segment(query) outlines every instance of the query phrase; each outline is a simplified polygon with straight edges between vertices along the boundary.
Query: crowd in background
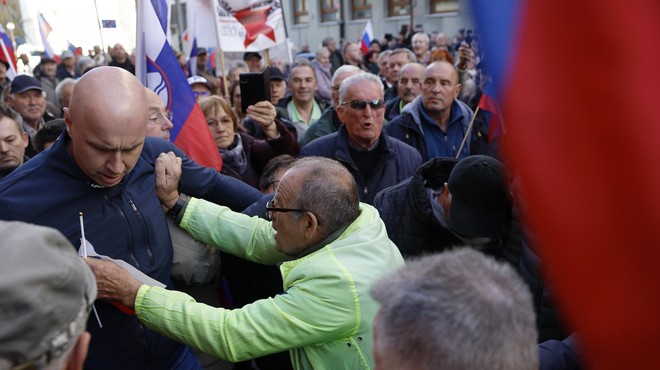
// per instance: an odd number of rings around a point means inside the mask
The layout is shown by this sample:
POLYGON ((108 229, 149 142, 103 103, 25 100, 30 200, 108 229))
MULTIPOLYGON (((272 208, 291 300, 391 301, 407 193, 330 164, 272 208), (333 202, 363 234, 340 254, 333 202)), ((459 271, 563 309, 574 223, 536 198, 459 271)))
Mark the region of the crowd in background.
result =
MULTIPOLYGON (((293 166, 297 157, 325 157, 341 162, 356 183, 359 201, 376 207, 390 237, 405 260, 466 245, 508 264, 525 280, 531 292, 542 368, 578 368, 576 339, 554 308, 534 247, 534 235, 525 228, 524 201, 516 192, 515 169, 509 168, 500 150, 506 135, 503 127, 494 127, 492 113, 479 108, 488 79, 487 62, 480 53, 479 36, 471 30, 460 30, 451 36, 440 31, 426 32, 418 28, 412 33, 386 34, 362 51, 360 43, 328 37, 314 49, 304 43, 290 64, 254 51, 243 54, 243 60, 227 67, 224 75, 208 59, 218 56, 205 48, 198 48, 194 67, 182 51, 175 55, 200 106, 223 162, 222 175, 239 180, 246 189, 272 196, 264 206, 284 212, 301 210, 273 207, 272 197, 286 171, 293 166), (243 110, 241 104, 240 74, 268 70, 270 100, 259 102, 243 110), (459 223, 460 212, 466 212, 466 219, 459 223)), ((128 53, 120 43, 104 51, 97 46, 85 56, 67 51, 59 56, 60 62, 44 56, 32 76, 22 75, 11 81, 6 78, 6 65, 0 64, 0 85, 3 103, 0 107, 0 181, 14 181, 11 173, 53 145, 67 128, 69 106, 77 80, 90 71, 101 66, 119 67, 135 75, 135 56, 128 53)), ((283 293, 282 279, 277 268, 249 262, 222 252, 221 278, 212 273, 198 282, 212 289, 190 293, 201 301, 212 291, 212 305, 234 308, 283 293)), ((168 140, 173 118, 157 95, 147 89, 148 120, 147 135, 168 140)), ((281 353, 237 364, 236 368, 280 369, 290 365, 288 353, 281 353)), ((189 280, 175 282, 179 290, 189 289, 189 280)), ((245 213, 266 218, 262 210, 245 213)), ((386 300, 382 285, 376 299, 386 300)))

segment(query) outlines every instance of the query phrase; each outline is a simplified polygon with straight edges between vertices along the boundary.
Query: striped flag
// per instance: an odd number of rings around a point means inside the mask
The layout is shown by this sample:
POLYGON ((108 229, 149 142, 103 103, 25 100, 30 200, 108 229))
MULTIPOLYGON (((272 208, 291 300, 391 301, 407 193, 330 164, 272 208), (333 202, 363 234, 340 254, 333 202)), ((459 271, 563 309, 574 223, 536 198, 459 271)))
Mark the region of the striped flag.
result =
POLYGON ((373 31, 371 23, 371 21, 368 21, 362 34, 360 42, 360 48, 363 54, 365 54, 369 51, 369 47, 371 43, 374 38, 373 31))
POLYGON ((660 173, 658 166, 660 127, 660 105, 656 103, 660 76, 654 72, 660 64, 660 21, 660 6, 657 0, 619 1, 615 0, 551 1, 517 0, 472 0, 472 7, 481 36, 480 45, 486 54, 507 120, 507 144, 529 211, 524 220, 536 232, 539 256, 568 326, 578 333, 581 356, 586 368, 603 370, 636 369, 660 369, 660 358, 656 353, 660 337, 660 298, 657 294, 660 277, 660 234, 657 229, 660 218, 660 173), (557 19, 569 27, 556 27, 557 19))
POLYGON ((50 44, 48 39, 53 30, 42 14, 38 12, 38 23, 41 37, 44 48, 44 52, 46 56, 54 60, 58 63, 60 63, 60 58, 58 54, 54 50, 50 44))
POLYGON ((163 101, 167 109, 173 113, 173 125, 170 140, 196 162, 201 165, 221 170, 222 160, 204 116, 195 98, 184 74, 167 40, 166 34, 167 14, 168 9, 166 0, 138 0, 137 17, 137 41, 136 76, 143 84, 157 93, 163 101))
POLYGON ((15 54, 12 43, 9 37, 6 33, 2 25, 0 23, 0 61, 4 61, 8 64, 7 73, 7 78, 11 80, 17 75, 17 68, 15 54))

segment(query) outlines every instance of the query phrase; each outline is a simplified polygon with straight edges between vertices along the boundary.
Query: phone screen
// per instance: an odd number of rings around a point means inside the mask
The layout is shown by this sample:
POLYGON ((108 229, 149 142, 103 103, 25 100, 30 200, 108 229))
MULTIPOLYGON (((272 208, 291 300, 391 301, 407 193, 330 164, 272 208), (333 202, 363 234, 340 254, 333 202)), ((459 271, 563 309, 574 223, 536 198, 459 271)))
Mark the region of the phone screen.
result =
POLYGON ((241 108, 243 113, 245 113, 248 106, 253 105, 261 101, 270 101, 270 91, 269 70, 267 67, 263 72, 259 73, 255 72, 241 73, 239 76, 239 82, 241 94, 241 108))

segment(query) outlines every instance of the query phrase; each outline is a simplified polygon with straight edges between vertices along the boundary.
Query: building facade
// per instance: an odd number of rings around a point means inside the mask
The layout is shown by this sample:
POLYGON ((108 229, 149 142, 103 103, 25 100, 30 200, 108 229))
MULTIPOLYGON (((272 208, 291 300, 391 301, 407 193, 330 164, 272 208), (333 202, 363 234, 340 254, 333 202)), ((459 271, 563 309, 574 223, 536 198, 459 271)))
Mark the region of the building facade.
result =
POLYGON ((380 40, 384 34, 389 33, 396 37, 403 27, 411 27, 421 26, 424 31, 430 34, 435 31, 444 32, 451 37, 461 28, 471 28, 471 20, 468 0, 282 0, 289 37, 297 46, 307 42, 312 53, 321 45, 321 41, 326 37, 330 36, 338 40, 344 38, 349 41, 357 41, 361 36, 367 22, 371 21, 375 39, 380 40))

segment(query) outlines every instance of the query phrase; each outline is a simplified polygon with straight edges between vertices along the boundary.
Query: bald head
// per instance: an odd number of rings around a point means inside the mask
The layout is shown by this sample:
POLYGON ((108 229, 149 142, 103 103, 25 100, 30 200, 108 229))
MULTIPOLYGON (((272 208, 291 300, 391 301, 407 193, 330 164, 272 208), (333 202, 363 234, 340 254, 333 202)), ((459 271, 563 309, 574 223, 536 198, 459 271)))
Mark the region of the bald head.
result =
POLYGON ((296 207, 313 211, 317 215, 328 232, 332 232, 341 226, 356 219, 359 214, 359 199, 355 180, 349 171, 340 163, 331 159, 319 157, 306 157, 297 161, 292 168, 287 171, 285 177, 292 176, 300 181, 297 197, 294 203, 296 207))
POLYGON ((135 165, 141 152, 147 127, 148 117, 147 102, 143 86, 132 74, 123 69, 115 67, 98 67, 86 73, 75 85, 69 109, 64 111, 67 132, 71 138, 70 151, 80 169, 99 185, 108 187, 118 184, 135 165))
POLYGON ((85 74, 76 84, 70 101, 69 113, 71 120, 75 122, 83 121, 87 124, 97 124, 103 126, 119 126, 123 127, 136 126, 142 126, 146 131, 147 111, 147 102, 143 86, 132 74, 123 69, 115 67, 98 67, 85 74), (144 117, 141 121, 138 117, 144 117))

